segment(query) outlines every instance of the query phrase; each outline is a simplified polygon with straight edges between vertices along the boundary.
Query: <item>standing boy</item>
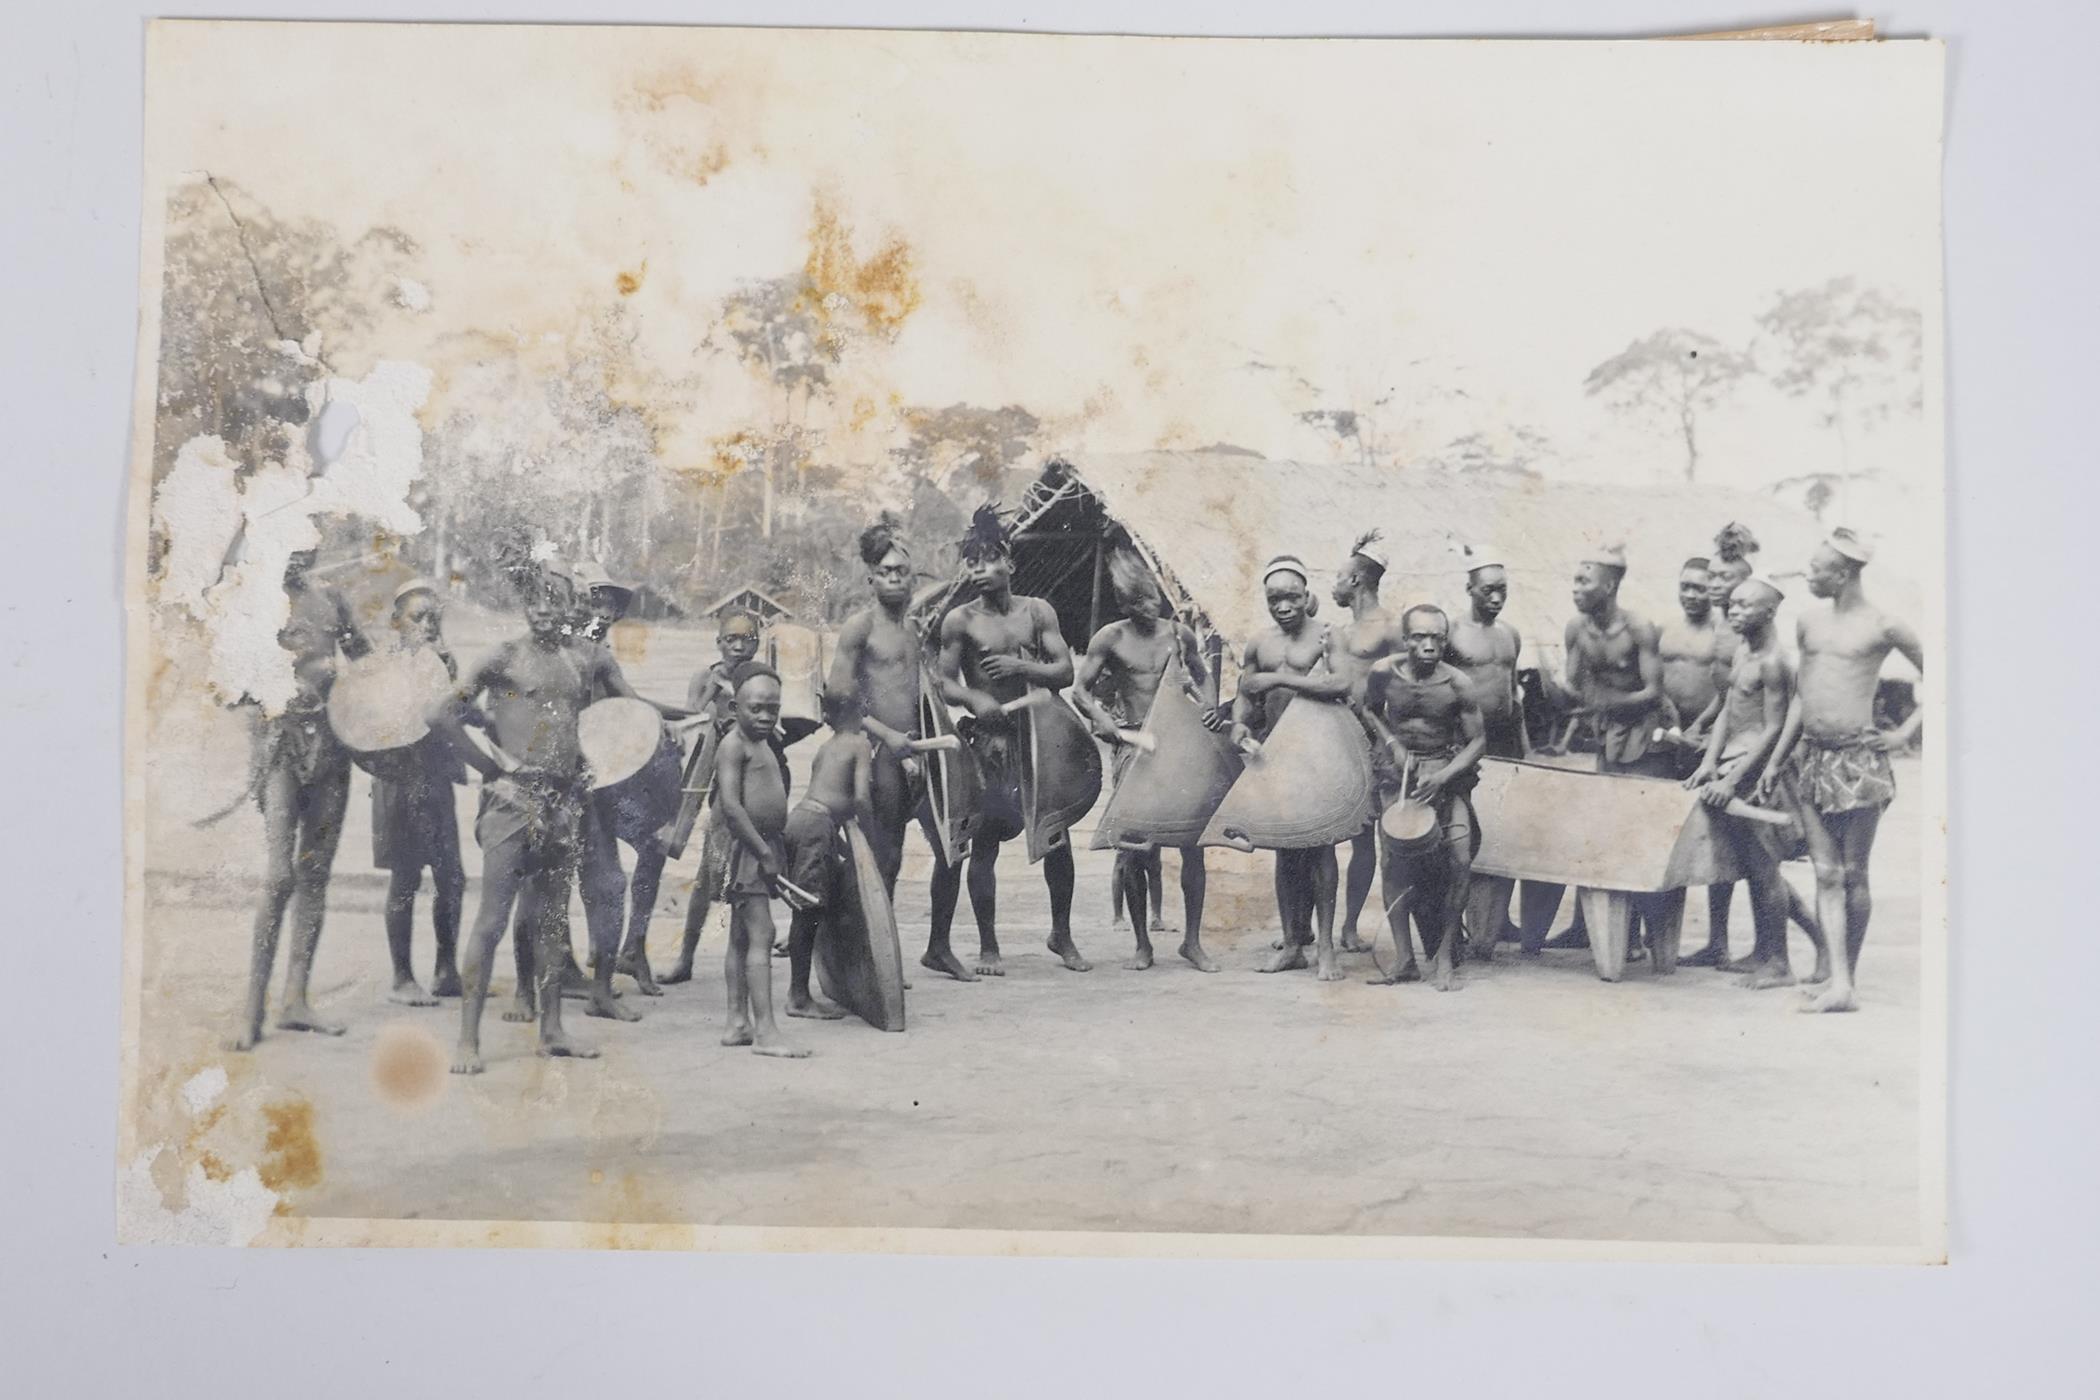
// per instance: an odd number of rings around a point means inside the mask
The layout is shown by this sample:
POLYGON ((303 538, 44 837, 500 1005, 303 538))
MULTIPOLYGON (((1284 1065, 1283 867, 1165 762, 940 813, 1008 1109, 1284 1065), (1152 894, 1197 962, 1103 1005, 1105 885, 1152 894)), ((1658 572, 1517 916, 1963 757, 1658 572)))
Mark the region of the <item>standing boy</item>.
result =
POLYGON ((723 892, 732 909, 725 969, 728 1000, 728 1028, 720 1042, 726 1046, 750 1046, 758 1055, 801 1059, 811 1052, 785 1039, 774 1018, 770 972, 775 931, 770 906, 784 869, 782 838, 787 818, 787 785, 770 741, 778 721, 782 693, 777 673, 761 663, 749 660, 732 673, 735 727, 723 737, 718 753, 714 793, 724 831, 732 842, 723 892))
MULTIPOLYGON (((397 778, 374 777, 372 784, 373 864, 389 873, 384 919, 393 971, 390 1001, 411 1006, 435 1006, 437 998, 461 995, 456 950, 465 883, 458 831, 454 787, 465 780, 465 769, 447 740, 432 734, 415 745, 406 774, 397 778), (434 887, 432 911, 436 948, 432 987, 427 994, 414 977, 411 964, 414 905, 424 869, 430 870, 434 887)), ((449 679, 457 682, 459 666, 442 637, 442 605, 434 583, 417 578, 401 586, 393 596, 392 623, 398 648, 409 651, 431 650, 442 663, 449 679)))

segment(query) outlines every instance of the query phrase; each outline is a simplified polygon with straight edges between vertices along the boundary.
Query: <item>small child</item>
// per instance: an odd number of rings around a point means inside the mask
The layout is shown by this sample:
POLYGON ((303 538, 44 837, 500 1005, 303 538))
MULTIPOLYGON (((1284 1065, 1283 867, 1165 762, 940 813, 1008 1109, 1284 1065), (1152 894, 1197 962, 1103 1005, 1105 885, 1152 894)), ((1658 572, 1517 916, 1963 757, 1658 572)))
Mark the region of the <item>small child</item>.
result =
POLYGON ((730 1023, 721 1044, 752 1047, 757 1054, 788 1058, 805 1058, 810 1052, 785 1040, 774 1019, 770 971, 775 930, 769 905, 783 873, 782 837, 786 822, 786 783, 768 740, 777 725, 782 693, 777 673, 761 663, 748 660, 733 671, 735 727, 722 738, 717 757, 715 797, 723 826, 734 842, 728 864, 724 895, 731 906, 730 936, 725 968, 730 1023))
POLYGON ((873 757, 854 706, 828 695, 824 699, 825 718, 834 731, 815 756, 809 788, 786 820, 787 873, 783 892, 793 910, 789 938, 791 978, 787 1010, 788 1016, 833 1020, 843 1018, 844 1011, 813 996, 809 985, 814 949, 826 908, 835 902, 840 827, 848 819, 858 819, 864 833, 873 827, 872 777, 873 757))

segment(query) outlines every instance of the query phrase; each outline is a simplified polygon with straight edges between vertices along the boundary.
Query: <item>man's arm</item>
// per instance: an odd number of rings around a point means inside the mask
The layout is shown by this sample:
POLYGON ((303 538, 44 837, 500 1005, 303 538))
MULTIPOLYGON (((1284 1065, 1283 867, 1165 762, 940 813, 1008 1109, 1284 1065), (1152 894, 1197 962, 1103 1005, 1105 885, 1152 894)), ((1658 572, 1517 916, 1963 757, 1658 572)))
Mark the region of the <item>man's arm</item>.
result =
POLYGON ((1876 741, 1885 752, 1907 748, 1921 729, 1923 720, 1922 694, 1924 687, 1925 665, 1921 643, 1913 629, 1901 621, 1890 619, 1886 635, 1889 644, 1911 662, 1920 675, 1916 691, 1917 704, 1908 718, 1876 741))
POLYGON ((1117 624, 1111 623, 1096 631, 1075 669, 1072 694, 1075 703, 1099 736, 1112 742, 1120 742, 1120 729, 1113 716, 1094 693, 1094 688, 1104 675, 1113 656, 1113 631, 1117 624))
POLYGON ((352 610, 342 592, 331 589, 328 593, 336 614, 336 641, 345 655, 353 660, 362 658, 372 651, 372 645, 357 625, 352 610))
POLYGON ((1231 709, 1232 722, 1228 737, 1237 746, 1244 745, 1251 737, 1251 726, 1255 716, 1255 702, 1261 692, 1254 684, 1262 674, 1258 669, 1261 663, 1260 638, 1248 644, 1242 655, 1238 685, 1231 709))
POLYGON ((492 686, 504 668, 506 649, 500 649, 474 667, 465 680, 451 689, 430 707, 424 716, 426 724, 437 733, 460 759, 487 781, 504 776, 504 767, 469 739, 466 733, 466 710, 481 693, 492 686))
POLYGON ((652 700, 638 694, 626 679, 623 671, 609 647, 599 644, 594 644, 590 660, 589 689, 602 689, 607 695, 640 700, 656 709, 666 720, 680 720, 692 717, 698 711, 652 700))
POLYGON ((1719 770, 1720 755, 1731 731, 1725 689, 1708 708, 1708 713, 1713 716, 1705 753, 1695 772, 1685 780, 1683 786, 1689 789, 1704 789, 1719 770))
POLYGON ((1420 775, 1417 781, 1417 794, 1432 803, 1451 781, 1465 774, 1476 766, 1486 747, 1484 716, 1469 681, 1461 679, 1458 684, 1459 703, 1458 716, 1461 732, 1465 741, 1449 762, 1433 772, 1420 775))
POLYGON ((855 750, 852 777, 852 792, 855 815, 865 833, 876 830, 876 822, 872 799, 872 755, 864 742, 855 750))
POLYGON ((1323 631, 1320 659, 1326 663, 1323 672, 1306 674, 1284 673, 1274 676, 1271 683, 1277 688, 1284 688, 1312 698, 1331 701, 1349 699, 1358 684, 1353 665, 1347 659, 1337 666, 1336 631, 1330 626, 1323 631))
POLYGON ((1074 664, 1070 650, 1061 633, 1054 610, 1046 600, 1036 599, 1032 609, 1037 630, 1037 644, 1043 660, 1024 664, 1023 675, 1033 683, 1054 690, 1060 690, 1072 684, 1074 677, 1074 664))
POLYGON ((962 667, 966 630, 958 609, 943 617, 937 680, 943 701, 961 706, 978 719, 990 719, 999 713, 999 702, 992 696, 967 684, 963 677, 962 667))

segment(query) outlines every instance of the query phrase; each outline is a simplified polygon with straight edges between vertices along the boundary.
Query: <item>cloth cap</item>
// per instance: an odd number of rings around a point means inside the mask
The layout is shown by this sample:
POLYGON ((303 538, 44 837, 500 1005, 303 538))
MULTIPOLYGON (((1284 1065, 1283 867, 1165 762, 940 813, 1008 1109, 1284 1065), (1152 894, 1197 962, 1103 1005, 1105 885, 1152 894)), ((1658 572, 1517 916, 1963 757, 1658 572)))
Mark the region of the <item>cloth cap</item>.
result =
POLYGON ((1475 543, 1463 547, 1462 552, 1465 571, 1469 573, 1488 567, 1505 567, 1505 561, 1502 550, 1492 545, 1475 543))
POLYGON ((1581 562, 1596 564, 1614 569, 1623 574, 1627 571, 1627 560, 1623 545, 1614 543, 1593 548, 1586 554, 1581 562))
POLYGON ((1870 563, 1874 555, 1874 546, 1848 527, 1837 527, 1831 531, 1826 541, 1829 548, 1846 558, 1860 564, 1870 563))
POLYGON ((1741 587, 1743 583, 1753 583, 1761 585, 1771 590, 1774 594, 1776 599, 1783 600, 1785 596, 1785 592, 1770 576, 1761 574, 1754 574, 1739 582, 1735 587, 1741 587))
POLYGON ((1390 552, 1383 543, 1375 540, 1368 539, 1353 548, 1351 552, 1353 556, 1360 557, 1375 565, 1382 573, 1390 568, 1390 552))
POLYGON ((1274 557, 1264 566, 1261 577, 1264 586, 1273 575, 1280 572, 1288 572, 1296 574, 1302 582, 1309 581, 1310 573, 1306 566, 1298 556, 1291 554, 1281 554, 1274 557))
POLYGON ((439 596, 439 590, 435 582, 427 578, 417 577, 403 584, 393 592, 391 602, 396 606, 407 597, 419 592, 429 593, 434 597, 439 596))

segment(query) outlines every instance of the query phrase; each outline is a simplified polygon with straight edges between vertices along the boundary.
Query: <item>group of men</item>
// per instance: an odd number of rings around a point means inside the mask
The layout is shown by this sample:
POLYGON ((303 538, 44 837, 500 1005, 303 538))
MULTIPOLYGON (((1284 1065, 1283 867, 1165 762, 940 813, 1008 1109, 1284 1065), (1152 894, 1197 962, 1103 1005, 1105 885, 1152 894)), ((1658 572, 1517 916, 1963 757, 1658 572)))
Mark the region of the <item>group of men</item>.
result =
MULTIPOLYGON (((1110 750, 1117 782, 1131 769, 1147 715, 1169 687, 1196 706, 1217 742, 1256 755, 1294 704, 1347 706, 1360 724, 1376 796, 1343 871, 1332 843, 1274 851, 1280 936, 1261 970, 1341 978, 1340 953, 1370 951, 1360 920, 1377 883, 1395 951, 1377 982, 1422 980, 1449 989, 1462 955, 1485 961, 1512 931, 1536 954, 1545 930, 1510 924, 1511 882, 1471 873, 1481 834, 1471 798, 1482 757, 1532 757, 1505 562, 1488 549, 1468 552, 1463 617, 1424 602, 1392 611, 1379 596, 1390 561, 1375 530, 1360 537, 1336 570, 1332 596, 1347 617, 1320 623, 1308 565, 1292 554, 1270 559, 1259 579, 1272 625, 1245 645, 1229 703, 1192 627, 1134 552, 1118 550, 1108 568, 1121 618, 1100 628, 1076 660, 1048 601, 1014 593, 1011 538, 1001 516, 983 508, 961 541, 958 598, 930 624, 913 610, 914 560, 895 519, 885 514, 858 539, 870 598, 841 628, 823 689, 827 737, 791 810, 778 675, 758 661, 759 621, 733 612, 721 624, 718 660, 695 677, 683 707, 651 701, 673 733, 712 731, 714 793, 679 957, 661 982, 688 981, 710 906, 729 904, 727 1044, 799 1058, 773 1014, 774 899, 790 904, 788 1015, 839 1017, 810 987, 810 967, 845 825, 857 823, 893 893, 911 823, 925 821, 936 856, 923 967, 964 982, 1003 975, 996 879, 1000 849, 1028 827, 1021 708, 1035 692, 1064 692, 1110 750), (967 856, 942 860, 925 789, 926 702, 953 708, 976 780, 967 856), (1431 813, 1428 845, 1387 837, 1379 815, 1405 802, 1431 813), (966 887, 979 933, 976 957, 955 954, 951 926, 966 887)), ((516 919, 514 1021, 537 1021, 541 1054, 591 1056, 561 1025, 565 993, 595 1017, 638 1020, 612 985, 617 972, 658 996, 645 939, 669 851, 660 813, 643 817, 589 784, 578 719, 596 700, 636 697, 606 640, 632 595, 597 568, 540 561, 513 569, 525 630, 463 675, 443 640, 441 593, 418 580, 394 594, 390 645, 436 652, 453 684, 425 715, 432 736, 373 785, 374 863, 390 872, 385 918, 397 1001, 421 1005, 457 994, 462 1018, 455 1072, 480 1072, 480 1023, 497 942, 516 919), (473 834, 483 850, 480 905, 460 947, 464 879, 452 793, 469 768, 482 778, 473 834), (436 969, 427 992, 409 967, 414 900, 426 868, 435 880, 436 969), (568 919, 572 884, 582 891, 591 967, 575 965, 568 919)), ((1586 728, 1601 772, 1679 779, 1708 805, 1744 871, 1757 936, 1749 960, 1727 961, 1729 886, 1709 892, 1709 944, 1686 962, 1745 971, 1753 988, 1790 983, 1786 921, 1798 921, 1819 950, 1807 1010, 1853 1010, 1855 969, 1871 909, 1867 867, 1880 815, 1895 794, 1889 755, 1912 742, 1921 714, 1886 732, 1873 725, 1878 677, 1892 649, 1923 669, 1917 636, 1865 597, 1868 543, 1840 528, 1807 561, 1806 589, 1829 606, 1800 611, 1794 656, 1774 636, 1781 590, 1735 547, 1682 565, 1678 617, 1658 628, 1620 605, 1624 552, 1602 547, 1575 569, 1564 685, 1542 676, 1567 725, 1554 750, 1586 728), (1814 862, 1816 907, 1805 907, 1778 870, 1794 842, 1814 862), (1787 832, 1740 814, 1748 804, 1792 815, 1787 832)), ((337 660, 373 650, 342 598, 313 580, 311 553, 286 570, 296 700, 257 725, 253 776, 269 857, 237 1050, 260 1039, 278 935, 289 909, 294 933, 279 1027, 341 1034, 310 1007, 307 986, 349 787, 350 759, 324 714, 337 660)), ((1160 875, 1158 850, 1118 850, 1112 884, 1136 938, 1129 969, 1152 967, 1160 875)), ((1040 854, 1052 917, 1047 947, 1066 969, 1089 971, 1072 932, 1074 857, 1061 839, 1040 854)), ((1201 847, 1180 850, 1184 960, 1205 973, 1219 967, 1201 941, 1207 872, 1201 847)), ((1580 921, 1554 943, 1581 944, 1580 921)))

